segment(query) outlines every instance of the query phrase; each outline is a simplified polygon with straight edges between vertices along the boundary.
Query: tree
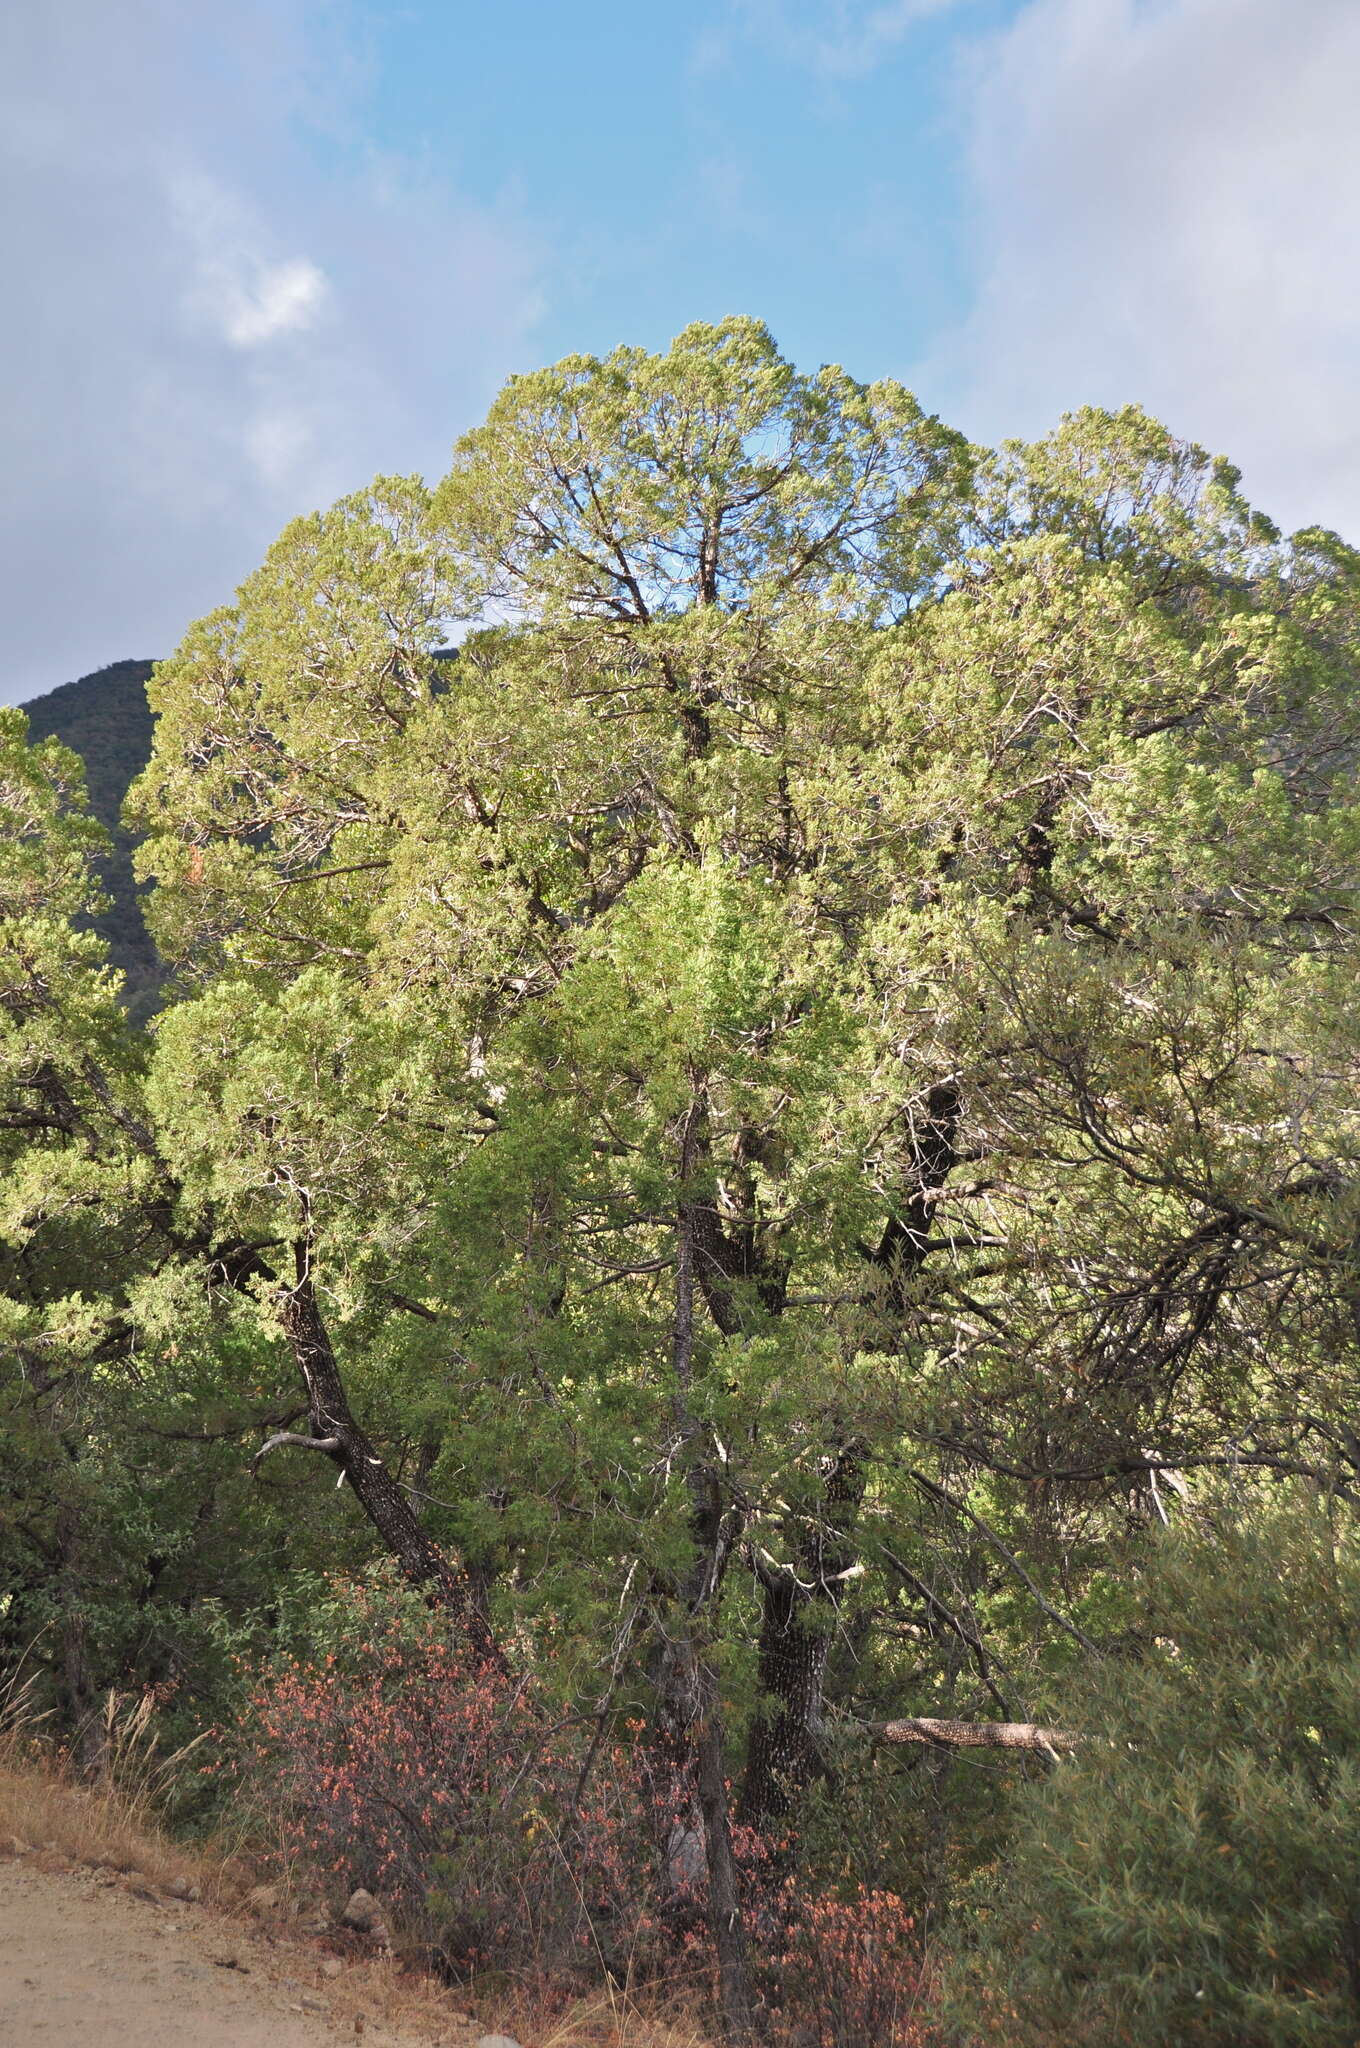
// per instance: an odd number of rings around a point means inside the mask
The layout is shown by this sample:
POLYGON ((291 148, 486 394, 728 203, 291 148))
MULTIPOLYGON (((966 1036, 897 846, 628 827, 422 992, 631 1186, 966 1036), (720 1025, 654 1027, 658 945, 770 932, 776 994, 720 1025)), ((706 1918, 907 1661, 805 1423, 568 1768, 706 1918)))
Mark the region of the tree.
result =
MULTIPOLYGON (((754 322, 687 330, 665 357, 624 350, 513 381, 436 490, 392 478, 287 531, 231 607, 199 625, 156 680, 157 752, 139 793, 159 933, 194 987, 161 1028, 147 1098, 184 1213, 221 1215, 261 1262, 236 1291, 261 1345, 289 1345, 316 1450, 336 1461, 384 1543, 474 1627, 531 1623, 561 1643, 601 1710, 644 1696, 657 1752, 699 1771, 712 1877, 731 1893, 718 1699, 745 1725, 744 1817, 796 1822, 840 1719, 1024 1720, 1033 1635, 1090 1649, 1080 1605, 1111 1525, 1155 1513, 1168 1475, 1242 1461, 1327 1475, 1347 1463, 1354 1374, 1354 970, 1357 561, 1327 535, 1284 542, 1239 499, 1233 474, 1138 413, 1077 415, 1036 447, 971 452, 894 386, 797 375, 754 322), (438 658, 450 619, 477 614, 456 661, 438 658)), ((742 1956, 727 1948, 729 2013, 743 2019, 742 1956)))
POLYGON ((6 710, 0 718, 0 1304, 4 1335, 0 1406, 7 1484, 1 1531, 6 1569, 0 1628, 7 1664, 33 1659, 50 1684, 50 1696, 87 1766, 101 1763, 99 1694, 134 1666, 159 1683, 177 1677, 193 1630, 184 1589, 215 1590, 221 1560, 213 1552, 233 1514, 210 1468, 186 1475, 176 1406, 222 1395, 214 1366, 242 1367, 228 1337, 217 1355, 162 1367, 152 1401, 146 1368, 154 1357, 178 1362, 184 1327, 167 1270, 191 1255, 207 1270, 235 1268, 243 1249, 215 1235, 207 1218, 193 1239, 182 1234, 176 1214, 178 1191, 163 1161, 145 1102, 145 1049, 126 1017, 104 944, 86 925, 101 904, 93 867, 107 842, 87 813, 79 761, 56 742, 28 745, 23 713, 6 710))

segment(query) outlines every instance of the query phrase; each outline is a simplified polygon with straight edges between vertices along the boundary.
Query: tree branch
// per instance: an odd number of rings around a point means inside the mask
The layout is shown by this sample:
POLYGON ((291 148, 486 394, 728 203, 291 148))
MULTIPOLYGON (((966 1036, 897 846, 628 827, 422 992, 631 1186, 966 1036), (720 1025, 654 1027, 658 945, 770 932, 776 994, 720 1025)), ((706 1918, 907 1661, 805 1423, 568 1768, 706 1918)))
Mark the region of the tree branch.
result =
POLYGON ((878 1740, 893 1743, 915 1743, 948 1750, 983 1748, 999 1748, 1041 1752, 1056 1759, 1058 1753, 1079 1747, 1084 1738, 1078 1734, 1029 1723, 1003 1722, 964 1722, 946 1719, 908 1718, 866 1725, 878 1740))
POLYGON ((340 1438, 335 1435, 316 1437, 289 1431, 282 1431, 271 1436, 264 1442, 253 1458, 251 1468, 253 1474, 257 1472, 262 1461, 275 1449, 284 1446, 292 1446, 331 1453, 341 1449, 340 1438))

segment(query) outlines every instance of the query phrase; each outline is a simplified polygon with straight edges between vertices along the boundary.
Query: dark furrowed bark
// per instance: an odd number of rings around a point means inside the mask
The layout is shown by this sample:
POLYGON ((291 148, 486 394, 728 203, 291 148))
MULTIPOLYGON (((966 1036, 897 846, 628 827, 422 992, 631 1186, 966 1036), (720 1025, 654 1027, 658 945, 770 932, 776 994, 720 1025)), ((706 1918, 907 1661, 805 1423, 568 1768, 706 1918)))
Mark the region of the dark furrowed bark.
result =
POLYGON ((826 1671, 838 1612, 859 1553, 854 1534, 866 1482, 863 1447, 851 1442, 824 1459, 823 1492, 816 1515, 801 1528, 795 1540, 795 1567, 776 1567, 757 1559, 756 1569, 763 1588, 758 1673, 762 1705, 753 1724, 739 1809, 741 1822, 760 1827, 787 1816, 819 1770, 826 1671))

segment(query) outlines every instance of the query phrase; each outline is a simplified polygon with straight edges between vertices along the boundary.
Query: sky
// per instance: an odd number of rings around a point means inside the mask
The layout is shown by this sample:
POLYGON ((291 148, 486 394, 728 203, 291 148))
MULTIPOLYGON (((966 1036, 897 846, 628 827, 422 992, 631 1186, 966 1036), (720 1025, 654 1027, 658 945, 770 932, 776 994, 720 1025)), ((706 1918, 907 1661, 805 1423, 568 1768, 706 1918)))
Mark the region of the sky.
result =
POLYGON ((758 314, 796 363, 904 379, 927 407, 979 440, 1041 433, 1074 405, 1137 402, 1242 467, 1247 494, 1286 527, 1323 522, 1360 543, 1360 0, 693 0, 684 8, 617 0, 9 0, 0 25, 0 261, 9 313, 0 325, 0 701, 19 702, 113 659, 169 654, 192 619, 229 598, 287 520, 387 472, 442 474, 451 447, 513 372, 627 341, 659 349, 690 320, 758 314))

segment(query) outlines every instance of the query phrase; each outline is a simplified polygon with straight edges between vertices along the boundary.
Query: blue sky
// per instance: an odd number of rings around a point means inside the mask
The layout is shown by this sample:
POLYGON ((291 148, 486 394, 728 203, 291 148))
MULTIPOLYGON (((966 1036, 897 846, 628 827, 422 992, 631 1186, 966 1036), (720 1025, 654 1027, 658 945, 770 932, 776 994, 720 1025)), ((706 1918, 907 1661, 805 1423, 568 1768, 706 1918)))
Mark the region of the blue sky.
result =
POLYGON ((394 154, 410 151, 489 207, 505 206, 539 242, 548 288, 538 334, 549 357, 577 348, 606 349, 622 337, 660 344, 687 318, 715 318, 735 308, 759 310, 794 357, 882 365, 910 360, 940 324, 966 306, 964 111, 958 76, 972 37, 1014 12, 992 0, 946 8, 709 5, 693 12, 612 4, 573 10, 514 0, 468 26, 454 9, 407 8, 374 47, 370 139, 394 154))
POLYGON ((664 342, 687 321, 741 311, 763 316, 794 360, 905 378, 927 405, 980 439, 1041 431, 1070 405, 1135 399, 1242 464, 1250 493, 1288 525, 1320 520, 1360 538, 1360 269, 1360 0, 692 0, 688 8, 509 0, 12 0, 0 29, 0 256, 15 312, 0 331, 0 448, 9 489, 0 505, 0 699, 20 700, 107 660, 169 651, 192 617, 228 596, 287 518, 387 470, 438 472, 506 375, 573 351, 664 342))

